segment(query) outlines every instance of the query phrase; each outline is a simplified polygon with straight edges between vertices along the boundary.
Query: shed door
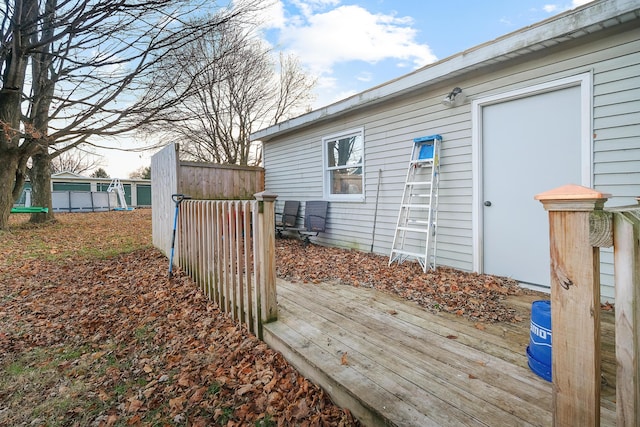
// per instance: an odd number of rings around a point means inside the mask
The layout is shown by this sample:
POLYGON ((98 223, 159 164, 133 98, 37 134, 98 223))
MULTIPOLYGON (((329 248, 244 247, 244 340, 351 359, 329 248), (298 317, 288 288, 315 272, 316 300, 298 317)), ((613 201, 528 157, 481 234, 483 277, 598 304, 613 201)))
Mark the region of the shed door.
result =
POLYGON ((137 202, 137 206, 151 206, 152 202, 151 193, 151 185, 143 185, 139 184, 136 186, 137 202))
POLYGON ((483 267, 485 273, 511 277, 522 282, 549 287, 550 271, 548 216, 541 203, 533 199, 536 194, 567 184, 579 184, 581 180, 581 146, 580 87, 576 86, 485 106, 482 111, 483 237, 483 267))

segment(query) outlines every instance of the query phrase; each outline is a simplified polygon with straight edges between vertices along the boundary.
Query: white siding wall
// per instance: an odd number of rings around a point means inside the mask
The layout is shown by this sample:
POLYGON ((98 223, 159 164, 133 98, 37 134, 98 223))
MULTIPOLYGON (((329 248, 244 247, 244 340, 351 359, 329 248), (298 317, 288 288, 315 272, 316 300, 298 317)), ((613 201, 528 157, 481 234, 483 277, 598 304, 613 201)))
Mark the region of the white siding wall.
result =
MULTIPOLYGON (((620 50, 619 54, 599 63, 595 68, 594 79, 594 184, 596 189, 613 195, 606 206, 635 204, 635 198, 640 195, 640 42, 637 30, 635 41, 630 41, 624 50, 620 50)), ((613 276, 613 254, 611 249, 602 249, 601 254, 601 280, 604 285, 602 289, 602 298, 610 301, 614 301, 613 276)))
MULTIPOLYGON (((504 64, 402 98, 367 110, 343 115, 265 143, 264 158, 266 189, 279 195, 279 208, 285 199, 306 200, 322 199, 322 136, 361 126, 365 128, 365 172, 366 200, 361 203, 331 202, 329 208, 328 231, 318 238, 321 243, 368 251, 371 243, 378 171, 382 169, 382 175, 374 251, 388 256, 392 240, 413 138, 433 134, 443 135, 438 238, 438 263, 465 270, 472 270, 472 142, 470 102, 452 109, 441 106, 440 101, 454 86, 461 86, 468 98, 477 98, 538 84, 568 76, 589 72, 593 72, 594 188, 614 194, 611 204, 635 204, 633 197, 640 195, 640 28, 631 28, 617 34, 601 34, 591 38, 589 43, 574 44, 571 48, 555 48, 532 54, 528 60, 520 59, 508 66, 504 64)), ((603 251, 603 299, 613 300, 613 283, 610 251, 603 251)), ((541 138, 546 130, 541 126, 541 138)))

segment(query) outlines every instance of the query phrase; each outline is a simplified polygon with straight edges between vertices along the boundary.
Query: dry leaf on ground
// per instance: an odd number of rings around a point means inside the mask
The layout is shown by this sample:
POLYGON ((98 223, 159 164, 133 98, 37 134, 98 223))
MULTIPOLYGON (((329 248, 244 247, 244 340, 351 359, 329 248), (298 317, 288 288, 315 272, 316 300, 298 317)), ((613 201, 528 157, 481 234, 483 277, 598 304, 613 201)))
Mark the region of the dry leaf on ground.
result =
POLYGON ((334 405, 323 391, 303 378, 282 357, 219 311, 197 288, 191 279, 176 271, 173 281, 167 279, 168 259, 151 246, 151 210, 93 214, 58 214, 58 224, 35 226, 14 226, 9 232, 0 232, 0 343, 0 425, 259 425, 288 425, 292 419, 296 425, 359 425, 350 413, 334 405))

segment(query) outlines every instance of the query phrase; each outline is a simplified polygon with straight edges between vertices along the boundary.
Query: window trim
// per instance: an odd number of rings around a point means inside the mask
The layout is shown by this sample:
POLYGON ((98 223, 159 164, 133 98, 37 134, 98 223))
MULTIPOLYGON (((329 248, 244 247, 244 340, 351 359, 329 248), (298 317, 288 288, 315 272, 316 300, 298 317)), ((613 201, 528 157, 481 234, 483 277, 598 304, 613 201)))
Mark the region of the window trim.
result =
POLYGON ((332 201, 365 202, 365 136, 364 127, 358 127, 331 134, 322 138, 322 155, 323 187, 323 195, 325 200, 332 201), (328 162, 327 144, 332 141, 358 134, 362 137, 362 159, 361 163, 350 167, 359 167, 362 171, 362 192, 359 194, 332 194, 330 180, 332 170, 340 169, 342 168, 329 167, 328 162))

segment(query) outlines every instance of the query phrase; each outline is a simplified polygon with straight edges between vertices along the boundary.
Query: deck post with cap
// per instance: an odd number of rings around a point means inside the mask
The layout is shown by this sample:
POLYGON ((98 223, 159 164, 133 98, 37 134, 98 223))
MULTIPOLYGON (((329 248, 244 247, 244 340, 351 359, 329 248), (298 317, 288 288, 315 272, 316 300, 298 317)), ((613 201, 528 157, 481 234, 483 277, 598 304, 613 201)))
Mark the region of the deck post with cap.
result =
POLYGON ((549 230, 551 265, 551 294, 553 413, 553 426, 600 426, 600 270, 599 247, 611 246, 611 215, 603 212, 603 205, 609 196, 591 189, 575 185, 567 185, 535 196, 549 213, 549 230))
POLYGON ((270 322, 276 321, 278 316, 277 303, 276 280, 275 253, 275 202, 278 196, 266 191, 254 194, 255 199, 259 202, 259 219, 257 229, 260 265, 259 298, 258 305, 260 312, 260 321, 258 331, 258 336, 262 339, 262 324, 270 322))

